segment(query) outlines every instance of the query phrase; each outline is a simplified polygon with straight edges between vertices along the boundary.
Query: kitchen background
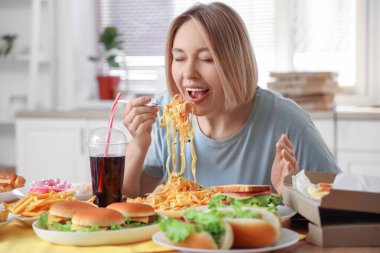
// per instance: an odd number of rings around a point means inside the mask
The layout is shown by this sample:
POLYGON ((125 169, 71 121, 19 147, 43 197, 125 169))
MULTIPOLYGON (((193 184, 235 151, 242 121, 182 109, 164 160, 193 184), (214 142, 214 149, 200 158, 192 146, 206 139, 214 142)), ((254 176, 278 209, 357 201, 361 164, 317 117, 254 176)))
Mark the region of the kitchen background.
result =
MULTIPOLYGON (((77 181, 89 181, 89 165, 86 141, 90 129, 107 124, 109 109, 113 101, 99 98, 97 75, 106 74, 116 75, 121 79, 117 88, 128 99, 142 94, 153 95, 165 88, 164 63, 163 53, 167 27, 172 19, 195 2, 188 0, 124 0, 0 0, 0 167, 16 168, 17 172, 29 178, 59 177, 77 181), (101 61, 90 61, 89 57, 106 58, 103 46, 98 39, 107 27, 114 27, 118 30, 121 49, 115 53, 121 61, 118 68, 111 69, 101 61)), ((284 81, 309 78, 316 79, 314 75, 299 76, 288 73, 285 77, 271 76, 270 72, 328 72, 327 78, 316 78, 324 83, 333 84, 333 89, 304 106, 310 113, 323 137, 344 171, 375 175, 380 173, 380 63, 380 14, 380 0, 233 0, 225 2, 235 8, 246 22, 257 58, 260 73, 259 82, 260 87, 278 89, 301 103, 305 98, 300 98, 299 88, 292 86, 286 90, 280 88, 284 81), (320 103, 328 98, 331 103, 320 103)), ((118 108, 117 126, 122 128, 122 108, 118 108)))

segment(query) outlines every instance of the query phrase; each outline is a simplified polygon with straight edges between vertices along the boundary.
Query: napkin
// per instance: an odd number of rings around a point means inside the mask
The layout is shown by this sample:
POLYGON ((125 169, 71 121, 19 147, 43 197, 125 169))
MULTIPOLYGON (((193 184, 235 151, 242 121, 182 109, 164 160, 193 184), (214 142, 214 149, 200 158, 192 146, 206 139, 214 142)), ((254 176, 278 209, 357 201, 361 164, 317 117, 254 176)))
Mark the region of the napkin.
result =
POLYGON ((300 172, 293 176, 292 177, 292 183, 293 187, 303 194, 308 197, 310 197, 310 196, 307 191, 307 190, 312 184, 308 177, 306 175, 304 170, 301 170, 300 172))
POLYGON ((376 176, 372 176, 362 175, 349 173, 345 172, 347 173, 342 173, 337 175, 334 180, 332 188, 335 189, 343 190, 360 191, 367 192, 380 193, 380 177, 376 176))

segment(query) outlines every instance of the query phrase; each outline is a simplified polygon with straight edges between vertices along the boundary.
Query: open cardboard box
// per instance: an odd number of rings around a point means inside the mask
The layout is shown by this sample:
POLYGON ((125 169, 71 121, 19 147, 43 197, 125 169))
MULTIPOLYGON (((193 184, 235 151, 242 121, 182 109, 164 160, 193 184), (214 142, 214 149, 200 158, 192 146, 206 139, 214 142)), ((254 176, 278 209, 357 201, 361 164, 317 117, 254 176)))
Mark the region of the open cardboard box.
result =
MULTIPOLYGON (((283 200, 285 204, 295 210, 310 221, 309 226, 309 232, 306 237, 307 241, 322 247, 355 246, 380 246, 380 194, 375 193, 341 190, 336 190, 332 189, 329 194, 322 198, 322 200, 316 200, 305 195, 292 187, 292 178, 294 173, 284 178, 283 200)), ((306 172, 305 173, 313 184, 322 182, 329 183, 333 182, 336 174, 328 173, 306 172)))

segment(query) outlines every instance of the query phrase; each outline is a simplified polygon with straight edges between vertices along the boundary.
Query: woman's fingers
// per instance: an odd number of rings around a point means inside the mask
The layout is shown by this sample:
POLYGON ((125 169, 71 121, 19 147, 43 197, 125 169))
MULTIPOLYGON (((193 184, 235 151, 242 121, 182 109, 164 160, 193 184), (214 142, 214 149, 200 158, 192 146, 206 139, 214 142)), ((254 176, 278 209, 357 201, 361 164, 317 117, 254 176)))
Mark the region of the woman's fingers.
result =
POLYGON ((287 136, 286 134, 282 134, 280 139, 281 139, 283 144, 287 147, 291 149, 293 148, 293 146, 291 142, 287 136))
POLYGON ((148 133, 150 133, 152 129, 152 125, 154 124, 155 120, 156 119, 147 119, 147 120, 143 122, 137 127, 136 131, 137 133, 144 132, 144 131, 148 133))
POLYGON ((139 114, 131 118, 129 123, 127 123, 128 130, 132 132, 137 132, 137 129, 141 126, 139 125, 143 125, 145 126, 146 121, 153 122, 150 124, 153 124, 157 116, 157 113, 142 113, 144 114, 139 114))
POLYGON ((296 167, 296 160, 294 154, 290 153, 286 150, 285 149, 281 151, 281 154, 283 158, 284 159, 289 162, 295 167, 296 167))

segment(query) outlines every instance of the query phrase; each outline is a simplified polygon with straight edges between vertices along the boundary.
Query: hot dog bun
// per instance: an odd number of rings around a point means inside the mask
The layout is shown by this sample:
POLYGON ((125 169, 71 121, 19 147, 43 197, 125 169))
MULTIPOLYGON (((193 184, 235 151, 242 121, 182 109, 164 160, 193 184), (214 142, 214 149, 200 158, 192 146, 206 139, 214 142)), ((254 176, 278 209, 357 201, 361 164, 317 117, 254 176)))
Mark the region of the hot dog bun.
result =
POLYGON ((186 239, 185 241, 176 243, 174 244, 181 247, 194 248, 205 249, 230 249, 233 243, 233 234, 232 230, 231 225, 226 222, 225 223, 225 227, 226 231, 225 234, 221 240, 222 242, 220 248, 218 248, 218 247, 213 238, 208 232, 204 231, 198 233, 194 231, 190 233, 190 234, 186 239))
MULTIPOLYGON (((231 226, 233 231, 234 237, 233 248, 252 248, 268 246, 274 243, 278 240, 280 233, 281 227, 279 219, 276 215, 270 212, 266 208, 254 207, 242 207, 243 210, 249 210, 252 214, 256 214, 258 218, 232 218, 226 217, 225 219, 231 226)), ((230 209, 226 208, 219 210, 223 212, 230 209)))

